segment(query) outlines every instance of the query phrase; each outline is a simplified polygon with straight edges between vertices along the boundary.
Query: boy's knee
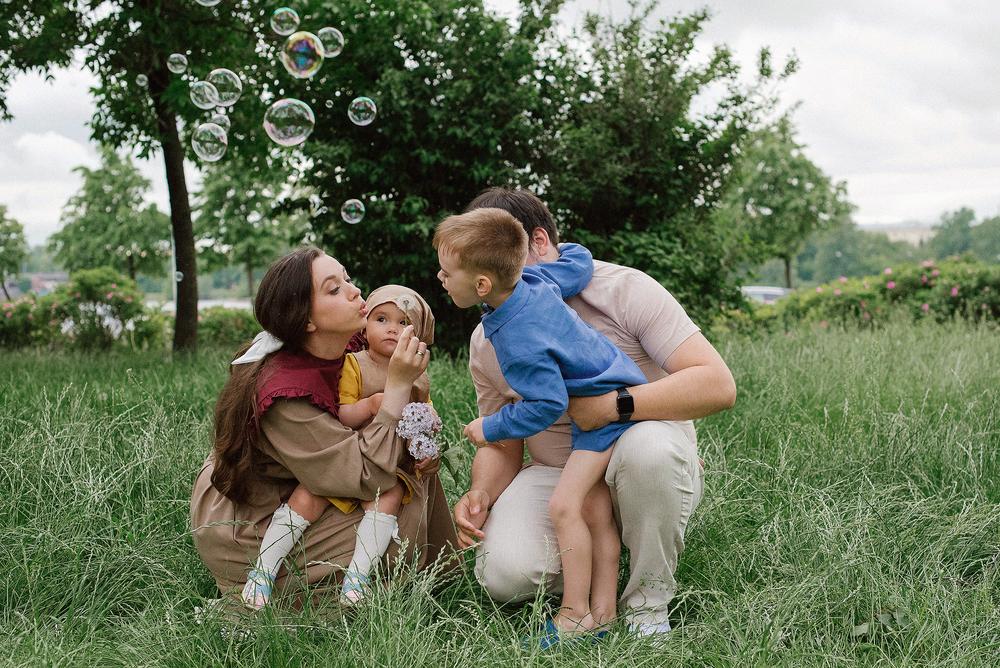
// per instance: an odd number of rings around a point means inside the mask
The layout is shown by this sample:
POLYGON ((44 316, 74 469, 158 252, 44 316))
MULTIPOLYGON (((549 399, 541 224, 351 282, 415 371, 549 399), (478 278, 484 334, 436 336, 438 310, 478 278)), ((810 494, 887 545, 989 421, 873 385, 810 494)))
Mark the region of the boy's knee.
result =
POLYGON ((548 503, 548 510, 551 521, 557 527, 564 523, 573 516, 573 509, 566 499, 557 494, 553 494, 548 503))

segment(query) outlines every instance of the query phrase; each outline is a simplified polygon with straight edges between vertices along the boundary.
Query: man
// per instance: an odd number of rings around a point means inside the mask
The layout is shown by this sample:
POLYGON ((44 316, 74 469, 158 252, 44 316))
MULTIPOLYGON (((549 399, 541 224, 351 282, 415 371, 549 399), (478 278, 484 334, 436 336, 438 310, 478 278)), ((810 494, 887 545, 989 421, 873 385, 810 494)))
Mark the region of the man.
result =
MULTIPOLYGON (((590 285, 566 303, 636 362, 649 382, 622 391, 571 400, 569 415, 582 429, 594 429, 618 420, 644 421, 628 429, 617 441, 605 478, 611 492, 616 521, 630 556, 631 575, 620 598, 621 609, 634 633, 645 635, 669 631, 668 605, 676 590, 674 576, 688 522, 703 493, 703 469, 697 454, 695 431, 690 421, 732 407, 736 396, 735 383, 727 365, 674 298, 652 278, 632 268, 596 261, 590 285)), ((476 577, 492 597, 502 602, 530 599, 542 583, 553 594, 561 591, 559 551, 547 504, 571 449, 571 429, 566 415, 545 431, 522 441, 508 441, 479 448, 473 461, 470 489, 455 506, 455 518, 462 547, 477 544, 476 577), (531 464, 523 466, 524 447, 528 448, 531 464)), ((558 234, 548 207, 528 191, 491 188, 473 200, 465 210, 489 207, 505 209, 521 222, 529 236, 529 265, 558 259, 558 234)), ((479 325, 470 343, 470 363, 480 415, 489 415, 520 398, 505 382, 494 352, 479 325)))

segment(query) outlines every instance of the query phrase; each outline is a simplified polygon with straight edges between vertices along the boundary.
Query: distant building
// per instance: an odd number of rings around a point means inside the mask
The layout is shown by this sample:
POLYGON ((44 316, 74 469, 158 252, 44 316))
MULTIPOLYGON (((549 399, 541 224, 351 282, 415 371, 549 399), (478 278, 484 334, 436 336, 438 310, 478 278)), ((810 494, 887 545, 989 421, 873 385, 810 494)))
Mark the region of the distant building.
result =
POLYGON ((881 224, 864 224, 859 226, 863 231, 883 233, 892 241, 902 241, 919 248, 934 235, 934 228, 929 225, 918 223, 901 223, 897 224, 883 223, 881 224))

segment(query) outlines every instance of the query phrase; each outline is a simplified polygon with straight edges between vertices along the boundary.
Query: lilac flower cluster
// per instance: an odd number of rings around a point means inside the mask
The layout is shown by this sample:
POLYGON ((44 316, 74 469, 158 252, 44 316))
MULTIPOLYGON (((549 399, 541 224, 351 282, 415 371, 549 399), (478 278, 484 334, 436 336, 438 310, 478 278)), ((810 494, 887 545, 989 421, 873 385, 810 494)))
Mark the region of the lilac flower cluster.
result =
POLYGON ((396 432, 400 437, 410 440, 409 449, 410 454, 418 461, 431 457, 436 457, 439 453, 439 448, 435 436, 442 429, 442 422, 430 405, 425 403, 414 402, 406 405, 402 412, 402 416, 396 428, 396 432))

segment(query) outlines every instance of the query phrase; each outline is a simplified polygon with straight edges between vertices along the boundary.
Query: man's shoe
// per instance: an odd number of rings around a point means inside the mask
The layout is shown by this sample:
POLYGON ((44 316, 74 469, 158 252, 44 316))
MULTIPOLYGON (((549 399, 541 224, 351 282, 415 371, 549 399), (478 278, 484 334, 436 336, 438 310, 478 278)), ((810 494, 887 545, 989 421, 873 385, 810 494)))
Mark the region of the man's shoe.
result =
POLYGON ((654 637, 658 639, 664 638, 672 630, 668 620, 661 623, 645 623, 641 622, 629 624, 629 631, 639 637, 654 637))

